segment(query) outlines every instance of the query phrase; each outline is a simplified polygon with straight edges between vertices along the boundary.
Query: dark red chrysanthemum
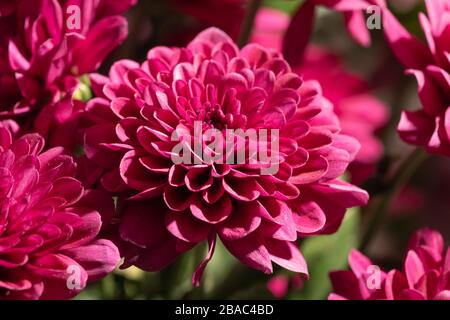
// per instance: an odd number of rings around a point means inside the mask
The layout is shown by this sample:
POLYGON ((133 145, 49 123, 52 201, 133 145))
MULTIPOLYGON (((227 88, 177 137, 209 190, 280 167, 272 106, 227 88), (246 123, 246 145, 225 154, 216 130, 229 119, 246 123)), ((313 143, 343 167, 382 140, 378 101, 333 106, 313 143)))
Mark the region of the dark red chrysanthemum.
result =
MULTIPOLYGON (((99 97, 90 101, 87 107, 92 125, 85 134, 85 150, 88 157, 105 169, 101 181, 105 189, 128 197, 122 204, 118 232, 126 265, 132 264, 149 271, 161 270, 180 254, 207 239, 211 249, 193 278, 196 283, 213 253, 217 235, 231 253, 245 264, 267 273, 272 272, 272 261, 295 272, 307 273, 307 266, 295 242, 298 237, 335 231, 339 226, 347 208, 367 202, 367 193, 339 179, 359 148, 357 141, 340 133, 341 128, 331 105, 321 94, 320 85, 314 81, 304 81, 293 72, 282 56, 255 44, 249 45, 240 50, 226 34, 217 29, 208 29, 200 34, 185 48, 158 47, 149 51, 147 61, 140 65, 132 61, 120 61, 112 67, 109 80, 98 76, 92 77, 93 87, 99 97), (202 136, 211 128, 223 133, 228 129, 264 129, 279 130, 279 149, 273 153, 278 170, 270 175, 262 174, 266 162, 232 164, 200 159, 193 149, 191 156, 201 162, 190 164, 173 162, 174 148, 180 142, 173 140, 174 135, 190 141, 196 137, 195 126, 199 122, 203 125, 202 136)), ((201 144, 200 148, 203 154, 211 151, 207 145, 201 144)), ((273 141, 259 147, 267 152, 273 141)))

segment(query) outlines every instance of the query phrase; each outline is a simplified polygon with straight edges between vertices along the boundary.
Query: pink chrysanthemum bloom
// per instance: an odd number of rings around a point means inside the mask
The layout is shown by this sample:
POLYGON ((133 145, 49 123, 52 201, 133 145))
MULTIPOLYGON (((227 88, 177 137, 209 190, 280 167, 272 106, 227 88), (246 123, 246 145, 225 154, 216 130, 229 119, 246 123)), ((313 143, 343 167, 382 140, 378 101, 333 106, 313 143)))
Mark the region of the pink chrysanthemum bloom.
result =
MULTIPOLYGON (((342 132, 355 138, 361 143, 361 148, 349 168, 353 183, 360 184, 372 176, 383 153, 383 146, 376 134, 377 130, 383 127, 387 122, 389 113, 386 106, 372 94, 369 85, 359 76, 344 69, 341 59, 336 55, 329 53, 325 49, 310 45, 306 49, 300 65, 294 68, 295 72, 303 76, 305 80, 317 80, 321 85, 323 95, 334 105, 334 110, 340 121, 342 132)), ((289 24, 290 16, 277 10, 263 8, 258 11, 252 41, 277 50, 281 49, 283 35, 289 24)))
POLYGON ((101 228, 101 217, 99 212, 103 213, 105 218, 111 217, 114 209, 112 200, 105 192, 84 190, 80 182, 74 178, 76 167, 71 157, 64 155, 62 148, 53 148, 41 154, 44 143, 43 138, 36 134, 28 134, 13 142, 9 131, 1 126, 0 134, 0 299, 66 299, 74 296, 90 282, 101 278, 114 269, 120 258, 118 250, 112 242, 102 239, 95 239, 101 228))
POLYGON ((450 8, 450 0, 430 0, 426 2, 428 16, 421 12, 419 18, 428 46, 426 46, 406 30, 386 8, 383 17, 384 31, 387 39, 397 57, 407 69, 407 73, 415 76, 418 84, 419 95, 423 108, 416 112, 403 111, 398 128, 399 133, 403 140, 414 145, 425 146, 429 152, 442 154, 450 156, 450 56, 450 8))
POLYGON ((330 294, 329 299, 336 300, 344 299, 361 300, 376 300, 380 299, 397 300, 450 300, 450 248, 445 252, 442 236, 436 231, 426 228, 418 231, 412 236, 408 248, 403 271, 393 270, 387 273, 374 266, 369 259, 356 250, 352 251, 349 257, 349 264, 352 271, 334 271, 330 275, 335 293, 330 294))
MULTIPOLYGON (((320 85, 313 81, 304 82, 279 55, 253 43, 239 50, 230 38, 220 30, 213 28, 200 33, 186 48, 157 47, 149 51, 147 60, 141 65, 131 61, 120 61, 113 66, 109 80, 98 76, 92 77, 93 89, 100 95, 100 84, 106 82, 103 88, 104 98, 94 98, 87 106, 94 125, 86 131, 85 148, 87 156, 106 169, 101 181, 106 190, 122 193, 130 197, 122 206, 118 233, 125 244, 122 249, 127 265, 133 264, 145 270, 160 270, 169 264, 181 253, 204 241, 209 240, 210 250, 194 277, 195 284, 213 253, 217 235, 231 253, 245 264, 267 273, 272 273, 272 262, 299 273, 307 273, 307 266, 295 242, 301 236, 334 232, 339 226, 347 208, 365 204, 369 195, 364 191, 339 179, 359 148, 357 141, 340 133, 340 125, 330 103, 322 97, 320 85), (230 164, 201 159, 197 164, 174 164, 172 157, 178 141, 173 141, 174 133, 188 141, 196 137, 195 124, 198 120, 204 126, 201 136, 210 128, 223 132, 229 129, 279 129, 279 150, 272 151, 279 169, 271 175, 260 174, 268 162, 230 164)), ((260 146, 264 151, 271 146, 272 140, 260 146)), ((209 152, 208 145, 201 144, 200 151, 209 152)), ((193 158, 199 160, 198 153, 192 149, 193 158)))
POLYGON ((36 131, 48 138, 47 143, 51 145, 66 145, 72 142, 76 119, 81 106, 72 103, 72 96, 79 84, 78 77, 96 70, 107 54, 125 39, 127 32, 127 21, 118 15, 125 11, 135 0, 118 1, 46 0, 8 0, 1 3, 0 11, 0 121, 7 119, 16 121, 20 125, 22 133, 36 131))

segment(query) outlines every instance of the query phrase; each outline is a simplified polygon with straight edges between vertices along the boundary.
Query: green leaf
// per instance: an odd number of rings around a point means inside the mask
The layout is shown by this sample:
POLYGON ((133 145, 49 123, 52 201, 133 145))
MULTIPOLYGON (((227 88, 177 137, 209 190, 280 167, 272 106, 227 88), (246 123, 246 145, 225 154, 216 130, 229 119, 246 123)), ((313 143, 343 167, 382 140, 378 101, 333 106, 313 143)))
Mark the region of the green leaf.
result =
POLYGON ((301 250, 308 264, 310 279, 304 283, 303 289, 299 292, 290 294, 288 298, 293 299, 314 300, 325 299, 331 290, 331 284, 329 278, 329 272, 334 270, 345 269, 347 266, 348 255, 351 249, 358 246, 359 209, 350 209, 347 213, 345 218, 338 232, 332 235, 320 236, 310 238, 304 241, 301 247, 301 250))
POLYGON ((264 7, 267 7, 283 11, 291 15, 293 15, 296 10, 303 1, 304 0, 265 0, 264 3, 264 7))
POLYGON ((90 81, 88 75, 84 75, 79 78, 79 82, 77 87, 73 94, 72 98, 75 100, 79 100, 85 102, 89 101, 92 97, 93 96, 92 92, 90 88, 90 81))

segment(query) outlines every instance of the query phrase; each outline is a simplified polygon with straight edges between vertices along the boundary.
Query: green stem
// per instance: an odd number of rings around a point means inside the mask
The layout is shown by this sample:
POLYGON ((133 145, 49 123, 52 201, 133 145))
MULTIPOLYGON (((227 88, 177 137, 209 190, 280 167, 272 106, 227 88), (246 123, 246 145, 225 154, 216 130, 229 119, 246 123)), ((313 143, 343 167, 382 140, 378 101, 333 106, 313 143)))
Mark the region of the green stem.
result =
POLYGON ((241 47, 245 46, 248 42, 249 41, 254 24, 258 9, 259 9, 263 2, 263 0, 252 0, 249 5, 246 15, 245 19, 243 22, 238 40, 238 46, 241 47))
POLYGON ((360 245, 360 250, 364 252, 367 248, 370 242, 378 230, 387 214, 391 203, 401 189, 408 181, 427 157, 427 154, 419 148, 415 150, 403 161, 398 170, 391 179, 387 182, 385 192, 381 195, 381 199, 373 204, 373 210, 371 210, 371 218, 365 232, 364 233, 360 245))

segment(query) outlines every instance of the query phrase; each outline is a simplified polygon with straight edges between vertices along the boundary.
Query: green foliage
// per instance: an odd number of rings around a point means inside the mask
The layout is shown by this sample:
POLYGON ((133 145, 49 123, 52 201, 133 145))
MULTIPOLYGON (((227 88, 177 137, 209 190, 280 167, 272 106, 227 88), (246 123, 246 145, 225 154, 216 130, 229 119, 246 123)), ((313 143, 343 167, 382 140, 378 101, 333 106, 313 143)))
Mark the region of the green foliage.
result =
POLYGON ((350 209, 347 213, 342 225, 336 234, 330 235, 314 237, 304 241, 301 247, 301 250, 308 264, 310 279, 304 283, 304 287, 300 292, 290 294, 288 298, 293 299, 304 299, 308 300, 325 299, 331 290, 331 285, 328 274, 331 270, 344 269, 347 267, 347 261, 348 255, 351 249, 357 247, 358 243, 359 213, 359 209, 350 209))
POLYGON ((264 6, 266 7, 273 8, 278 10, 283 11, 292 15, 303 1, 304 0, 265 0, 264 2, 264 6))

